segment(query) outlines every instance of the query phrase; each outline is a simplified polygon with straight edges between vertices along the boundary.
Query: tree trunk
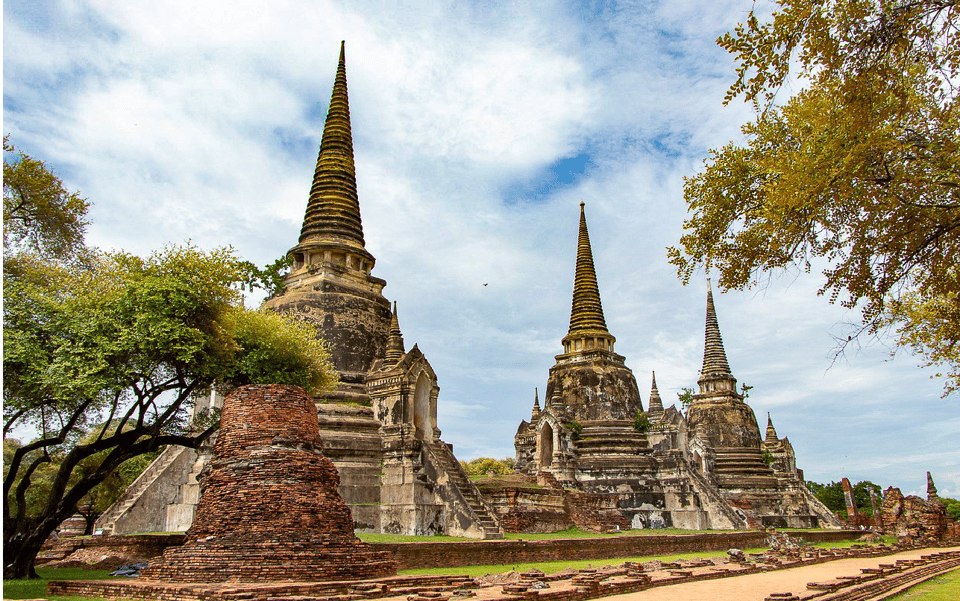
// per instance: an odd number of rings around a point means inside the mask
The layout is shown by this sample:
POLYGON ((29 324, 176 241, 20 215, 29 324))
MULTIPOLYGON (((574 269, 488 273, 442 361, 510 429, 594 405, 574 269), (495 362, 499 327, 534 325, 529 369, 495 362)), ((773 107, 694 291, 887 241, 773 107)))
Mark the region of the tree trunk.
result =
POLYGON ((5 527, 3 552, 4 566, 4 579, 34 579, 39 578, 35 570, 35 561, 44 543, 54 531, 60 522, 54 519, 47 519, 38 524, 17 524, 11 533, 5 527))

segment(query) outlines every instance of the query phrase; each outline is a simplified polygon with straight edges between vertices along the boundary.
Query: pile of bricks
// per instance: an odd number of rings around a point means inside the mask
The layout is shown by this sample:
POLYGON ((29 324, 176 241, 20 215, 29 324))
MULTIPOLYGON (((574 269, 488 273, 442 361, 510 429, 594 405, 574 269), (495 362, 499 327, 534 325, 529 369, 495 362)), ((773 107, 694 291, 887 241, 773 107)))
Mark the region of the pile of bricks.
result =
POLYGON ((142 579, 176 582, 243 582, 289 580, 312 581, 362 579, 395 574, 397 564, 386 551, 375 551, 354 536, 352 515, 337 491, 339 476, 331 461, 323 456, 315 404, 303 389, 295 386, 264 385, 239 388, 224 400, 214 458, 201 475, 201 497, 196 516, 182 547, 168 550, 140 574, 142 579))

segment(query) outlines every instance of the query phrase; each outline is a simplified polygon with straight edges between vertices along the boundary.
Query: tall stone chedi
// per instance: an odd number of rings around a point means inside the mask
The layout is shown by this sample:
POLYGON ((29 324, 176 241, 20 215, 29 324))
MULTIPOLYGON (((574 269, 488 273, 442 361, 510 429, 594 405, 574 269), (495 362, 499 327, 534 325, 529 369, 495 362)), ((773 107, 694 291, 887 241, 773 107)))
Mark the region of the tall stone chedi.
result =
POLYGON ((351 513, 336 490, 340 479, 332 462, 323 455, 315 404, 301 387, 281 385, 244 386, 230 394, 223 403, 221 424, 212 460, 201 475, 201 497, 197 514, 183 546, 170 549, 141 573, 141 579, 188 582, 299 580, 303 581, 363 579, 395 574, 397 565, 388 552, 377 552, 355 537, 351 513))
POLYGON ((391 304, 381 293, 387 282, 370 274, 377 260, 365 248, 355 170, 345 64, 345 48, 341 45, 339 62, 299 241, 287 254, 292 260, 291 272, 285 279, 285 293, 266 301, 266 306, 279 311, 300 316, 315 325, 319 336, 330 344, 334 365, 340 376, 340 386, 327 398, 347 401, 364 402, 369 400, 364 387, 365 375, 385 350, 391 323, 391 304))
MULTIPOLYGON (((569 331, 563 340, 564 351, 550 370, 543 409, 535 402, 530 422, 522 421, 516 435, 517 470, 549 483, 553 478, 566 489, 574 489, 600 497, 589 502, 615 512, 632 527, 664 527, 729 529, 760 525, 783 526, 840 526, 835 517, 804 488, 789 441, 778 439, 770 423, 767 440, 762 442, 755 415, 736 388, 737 382, 730 369, 720 333, 712 292, 708 292, 703 363, 699 379, 699 389, 685 415, 674 406, 665 409, 653 376, 648 411, 644 413, 635 379, 621 356, 614 352, 614 338, 605 323, 582 202, 575 281, 569 331), (767 466, 764 450, 775 467, 767 466)), ((496 509, 517 525, 529 522, 529 517, 550 513, 544 502, 538 506, 532 495, 525 508, 502 494, 496 509)), ((609 510, 604 519, 612 520, 609 510)))
POLYGON ((737 390, 737 380, 730 369, 719 327, 712 290, 707 291, 703 363, 698 381, 699 393, 694 395, 685 417, 689 461, 739 514, 748 526, 802 527, 837 526, 836 517, 806 489, 800 477, 789 442, 777 440, 772 421, 768 421, 767 439, 763 439, 753 410, 737 390), (764 450, 770 455, 765 461, 764 450))
POLYGON ((522 422, 515 441, 518 461, 516 470, 532 474, 547 472, 561 484, 588 492, 610 496, 608 506, 618 508, 634 526, 669 525, 669 515, 663 513, 665 503, 661 488, 653 481, 655 470, 645 435, 634 428, 634 420, 642 408, 638 387, 632 372, 624 363, 624 357, 614 352, 615 337, 606 328, 583 203, 581 203, 573 295, 568 333, 562 340, 563 353, 556 356, 556 363, 549 371, 543 409, 533 413, 531 423, 522 422))
MULTIPOLYGON (((299 240, 288 252, 292 269, 285 277, 286 290, 264 302, 265 307, 297 317, 315 327, 318 336, 326 341, 340 380, 337 389, 315 400, 326 455, 336 465, 342 479, 339 488, 358 530, 417 535, 446 534, 477 537, 502 537, 502 531, 473 484, 467 478, 437 426, 438 377, 417 345, 405 351, 396 308, 381 294, 387 282, 372 275, 375 259, 365 247, 353 153, 344 48, 341 44, 337 70, 299 240)), ((205 459, 203 455, 195 462, 184 456, 166 465, 159 460, 145 474, 153 480, 137 487, 139 498, 124 498, 108 513, 112 522, 101 527, 110 532, 172 530, 169 524, 189 525, 195 502, 196 486, 189 483, 205 459), (149 518, 167 513, 181 515, 185 518, 158 524, 149 518), (191 497, 181 493, 191 488, 191 497)))
POLYGON ((763 461, 760 447, 761 439, 759 428, 754 412, 744 401, 744 396, 736 391, 737 380, 730 370, 719 327, 712 292, 708 290, 707 297, 705 339, 702 369, 698 381, 699 393, 695 395, 687 413, 688 436, 712 451, 717 481, 721 487, 738 487, 744 485, 764 487, 776 487, 773 472, 763 461))

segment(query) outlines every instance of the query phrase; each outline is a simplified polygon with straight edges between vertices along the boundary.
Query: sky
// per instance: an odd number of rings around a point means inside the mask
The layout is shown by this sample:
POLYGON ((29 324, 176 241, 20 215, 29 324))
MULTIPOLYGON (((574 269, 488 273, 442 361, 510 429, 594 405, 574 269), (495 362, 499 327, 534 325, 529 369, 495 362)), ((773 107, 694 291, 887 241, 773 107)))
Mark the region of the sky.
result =
MULTIPOLYGON (((584 201, 606 322, 635 376, 646 408, 653 370, 665 405, 676 403, 679 390, 696 385, 703 350, 706 274, 698 274, 684 287, 667 261, 665 248, 678 242, 686 214, 682 181, 701 170, 709 149, 742 140, 740 126, 753 117, 749 104, 721 102, 734 77, 734 61, 714 40, 748 16, 751 0, 521 1, 375 2, 310 0, 167 2, 84 0, 9 0, 3 3, 3 128, 15 146, 52 167, 68 186, 92 201, 87 244, 143 254, 187 241, 206 249, 230 245, 246 260, 269 264, 297 243, 342 40, 346 40, 346 63, 361 210, 367 249, 378 259, 373 274, 388 281, 383 295, 397 303, 407 349, 417 342, 439 376, 438 426, 460 459, 514 456, 513 435, 531 411, 535 387, 542 393, 569 324, 579 212, 584 201)), ((788 436, 809 481, 866 480, 923 495, 929 469, 942 496, 960 497, 960 398, 939 398, 944 385, 906 353, 892 357, 888 340, 862 340, 834 361, 835 342, 859 316, 817 296, 818 274, 785 273, 752 290, 714 294, 730 367, 739 381, 753 387, 748 399, 763 429, 769 411, 780 436, 788 436)), ((762 15, 772 8, 761 0, 755 6, 762 15)))

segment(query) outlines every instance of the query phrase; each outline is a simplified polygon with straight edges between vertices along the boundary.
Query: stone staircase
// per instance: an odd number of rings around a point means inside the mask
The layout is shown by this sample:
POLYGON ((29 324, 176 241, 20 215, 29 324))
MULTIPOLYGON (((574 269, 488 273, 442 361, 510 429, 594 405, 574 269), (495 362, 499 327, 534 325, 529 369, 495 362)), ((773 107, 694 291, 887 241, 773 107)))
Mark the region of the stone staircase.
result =
POLYGON ((777 489, 777 482, 774 472, 763 460, 759 449, 750 447, 738 448, 729 448, 716 449, 714 475, 720 488, 756 488, 777 489))
POLYGON ((337 467, 340 477, 339 493, 350 509, 353 516, 355 530, 376 533, 380 524, 380 488, 381 452, 380 423, 376 420, 370 407, 349 405, 338 403, 322 403, 317 405, 320 436, 323 441, 323 452, 337 467))
POLYGON ((118 520, 122 518, 132 507, 140 501, 143 495, 164 473, 171 466, 185 453, 191 453, 195 450, 184 447, 171 445, 166 447, 161 453, 140 475, 126 490, 123 495, 96 520, 94 527, 95 531, 102 529, 103 534, 113 534, 118 520))
POLYGON ((727 501, 712 484, 707 481, 697 470, 693 469, 686 459, 680 458, 679 460, 685 474, 699 498, 702 506, 711 516, 710 529, 742 529, 747 527, 747 516, 730 506, 727 501))
POLYGON ((489 507, 480 494, 478 489, 470 480, 446 443, 437 438, 425 445, 447 475, 449 483, 456 489, 474 515, 476 522, 482 530, 484 539, 504 539, 503 530, 493 510, 489 507))

